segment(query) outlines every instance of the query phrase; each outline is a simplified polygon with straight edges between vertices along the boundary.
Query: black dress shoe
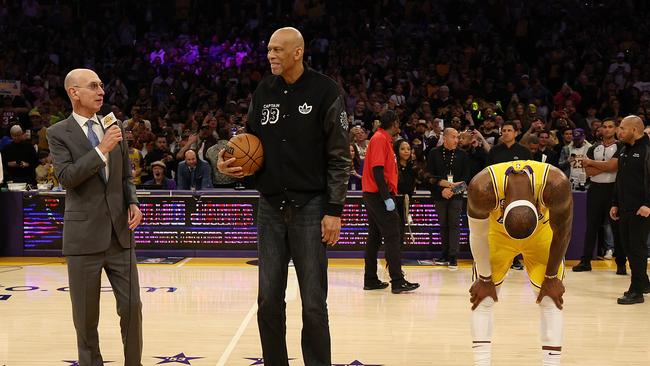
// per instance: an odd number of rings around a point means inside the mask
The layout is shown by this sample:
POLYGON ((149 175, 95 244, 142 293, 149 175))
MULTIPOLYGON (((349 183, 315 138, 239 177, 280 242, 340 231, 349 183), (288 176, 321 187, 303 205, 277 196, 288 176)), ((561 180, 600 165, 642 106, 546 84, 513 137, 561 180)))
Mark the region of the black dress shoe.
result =
POLYGON ((418 283, 411 283, 407 281, 405 281, 401 283, 402 284, 392 286, 391 291, 394 294, 398 294, 404 292, 412 291, 416 289, 420 286, 418 283))
POLYGON ((591 264, 588 262, 582 261, 577 265, 572 268, 573 273, 574 272, 578 272, 591 271, 592 269, 591 264))
POLYGON ((368 284, 364 284, 363 290, 371 290, 384 289, 388 287, 390 285, 386 282, 378 281, 377 282, 368 284))
POLYGON ((617 265, 616 275, 627 275, 626 266, 624 265, 617 265))
POLYGON ((626 305, 631 304, 643 303, 644 302, 644 298, 642 293, 633 292, 631 291, 626 291, 623 296, 617 299, 617 303, 620 304, 626 305))

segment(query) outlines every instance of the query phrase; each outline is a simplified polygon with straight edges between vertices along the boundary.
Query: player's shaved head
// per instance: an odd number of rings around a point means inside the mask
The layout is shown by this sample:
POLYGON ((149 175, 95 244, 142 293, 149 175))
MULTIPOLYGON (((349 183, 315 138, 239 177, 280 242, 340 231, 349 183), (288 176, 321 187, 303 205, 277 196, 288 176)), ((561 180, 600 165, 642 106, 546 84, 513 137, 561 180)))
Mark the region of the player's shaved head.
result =
POLYGON ((538 216, 529 206, 517 206, 509 210, 508 214, 504 219, 504 228, 511 237, 515 239, 524 239, 532 235, 537 225, 538 216))

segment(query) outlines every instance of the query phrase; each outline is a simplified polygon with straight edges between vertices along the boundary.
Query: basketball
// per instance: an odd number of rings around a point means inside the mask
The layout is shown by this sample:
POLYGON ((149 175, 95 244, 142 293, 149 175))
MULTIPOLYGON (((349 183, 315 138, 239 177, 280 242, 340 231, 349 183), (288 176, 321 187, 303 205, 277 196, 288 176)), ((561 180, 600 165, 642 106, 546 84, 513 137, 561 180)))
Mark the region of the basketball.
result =
POLYGON ((233 158, 237 159, 229 166, 233 167, 237 166, 241 167, 245 176, 251 175, 258 171, 262 166, 264 160, 263 153, 263 148, 260 139, 252 134, 244 133, 233 136, 228 142, 224 150, 224 161, 233 158))

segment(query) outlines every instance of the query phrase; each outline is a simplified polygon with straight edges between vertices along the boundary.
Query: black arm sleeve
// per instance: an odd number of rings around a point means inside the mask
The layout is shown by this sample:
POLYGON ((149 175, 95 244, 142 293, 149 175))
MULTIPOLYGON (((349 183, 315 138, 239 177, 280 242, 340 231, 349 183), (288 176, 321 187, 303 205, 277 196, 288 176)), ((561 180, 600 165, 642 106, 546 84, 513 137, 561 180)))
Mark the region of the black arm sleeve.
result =
POLYGON ((377 185, 379 193, 381 197, 384 201, 389 198, 391 198, 388 188, 384 178, 384 166, 376 166, 372 168, 373 175, 377 185))

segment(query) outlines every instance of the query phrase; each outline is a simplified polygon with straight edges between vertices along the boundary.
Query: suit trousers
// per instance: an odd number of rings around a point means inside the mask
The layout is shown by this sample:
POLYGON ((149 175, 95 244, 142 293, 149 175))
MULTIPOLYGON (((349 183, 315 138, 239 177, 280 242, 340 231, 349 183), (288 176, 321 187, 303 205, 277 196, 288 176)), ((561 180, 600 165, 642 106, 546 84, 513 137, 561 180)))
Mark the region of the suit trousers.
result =
POLYGON ((125 366, 141 366, 143 340, 142 333, 142 305, 140 300, 139 283, 137 268, 137 262, 134 248, 122 248, 113 232, 109 248, 104 252, 87 255, 66 256, 68 270, 70 294, 72 303, 73 319, 77 337, 78 354, 79 366, 100 366, 104 365, 99 346, 98 329, 100 306, 101 278, 102 269, 106 272, 116 300, 124 352, 125 366))
POLYGON ((459 251, 460 225, 460 216, 463 206, 463 199, 452 198, 450 199, 434 200, 435 208, 438 215, 438 222, 440 226, 441 239, 442 243, 442 252, 441 257, 447 259, 456 259, 459 251))
POLYGON ((638 293, 642 293, 650 284, 647 272, 647 265, 648 251, 647 242, 650 229, 650 217, 644 217, 637 215, 635 211, 631 211, 627 212, 619 210, 620 224, 619 228, 620 232, 620 239, 623 245, 631 270, 631 282, 629 290, 638 293))

